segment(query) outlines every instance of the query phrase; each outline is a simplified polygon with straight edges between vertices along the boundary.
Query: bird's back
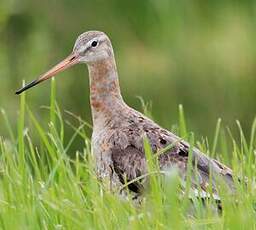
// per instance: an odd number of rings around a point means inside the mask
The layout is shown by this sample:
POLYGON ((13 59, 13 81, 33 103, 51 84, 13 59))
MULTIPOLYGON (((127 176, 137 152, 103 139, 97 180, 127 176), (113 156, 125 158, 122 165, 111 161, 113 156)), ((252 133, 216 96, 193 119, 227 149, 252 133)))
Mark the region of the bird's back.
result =
MULTIPOLYGON (((106 122, 108 131, 103 131, 110 134, 100 143, 108 143, 107 151, 100 156, 99 161, 107 161, 109 165, 110 171, 113 175, 112 178, 116 178, 122 185, 146 174, 147 172, 147 166, 144 148, 143 139, 146 137, 150 143, 153 154, 159 153, 160 150, 167 149, 167 150, 158 155, 160 169, 168 174, 168 171, 173 168, 177 169, 182 180, 185 181, 187 173, 189 154, 191 151, 192 157, 192 171, 191 176, 192 188, 196 191, 208 191, 209 185, 212 184, 212 190, 217 198, 218 194, 217 183, 218 178, 222 178, 225 183, 232 189, 234 188, 232 173, 230 169, 216 160, 210 158, 194 147, 190 152, 189 144, 169 131, 162 128, 154 122, 131 108, 128 107, 119 111, 115 111, 116 116, 106 122), (210 184, 210 175, 212 175, 212 179, 210 184)), ((138 194, 142 193, 148 180, 142 179, 128 185, 128 189, 138 194)))

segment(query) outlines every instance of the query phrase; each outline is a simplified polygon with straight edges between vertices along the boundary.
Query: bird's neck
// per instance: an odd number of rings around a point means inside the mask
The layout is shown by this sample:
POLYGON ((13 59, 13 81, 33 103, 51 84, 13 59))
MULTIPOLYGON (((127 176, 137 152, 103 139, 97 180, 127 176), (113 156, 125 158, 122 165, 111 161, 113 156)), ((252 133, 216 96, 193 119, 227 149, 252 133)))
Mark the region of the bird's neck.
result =
POLYGON ((90 100, 93 119, 93 122, 96 123, 96 120, 102 119, 102 117, 110 117, 113 112, 118 105, 124 105, 124 103, 121 95, 120 90, 117 71, 115 62, 114 57, 106 59, 96 62, 88 64, 90 79, 90 100))

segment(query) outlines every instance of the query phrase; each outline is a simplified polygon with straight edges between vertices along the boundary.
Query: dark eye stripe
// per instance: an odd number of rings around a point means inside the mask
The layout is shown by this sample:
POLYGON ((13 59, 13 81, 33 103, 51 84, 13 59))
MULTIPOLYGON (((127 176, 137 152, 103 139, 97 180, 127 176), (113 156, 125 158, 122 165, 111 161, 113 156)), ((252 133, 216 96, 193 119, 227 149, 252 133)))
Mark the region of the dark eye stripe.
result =
POLYGON ((98 47, 99 41, 93 40, 95 41, 92 41, 90 45, 85 48, 82 52, 84 54, 89 50, 92 48, 95 48, 97 45, 98 47))

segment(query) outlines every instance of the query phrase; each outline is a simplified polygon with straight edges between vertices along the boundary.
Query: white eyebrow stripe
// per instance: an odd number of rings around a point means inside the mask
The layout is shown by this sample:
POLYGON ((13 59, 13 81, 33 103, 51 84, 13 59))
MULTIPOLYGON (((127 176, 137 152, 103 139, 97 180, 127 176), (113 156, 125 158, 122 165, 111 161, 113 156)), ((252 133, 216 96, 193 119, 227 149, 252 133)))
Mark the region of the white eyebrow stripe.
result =
POLYGON ((91 40, 86 43, 86 47, 90 47, 92 42, 95 41, 100 42, 104 41, 105 36, 102 35, 96 38, 91 39, 91 40))
POLYGON ((86 45, 82 47, 77 51, 80 53, 84 52, 91 47, 91 43, 94 41, 96 41, 101 42, 105 40, 105 36, 103 35, 100 36, 96 38, 94 38, 89 41, 85 44, 86 45))
POLYGON ((80 47, 78 51, 80 53, 82 53, 86 51, 90 46, 88 42, 85 44, 85 46, 80 47))
POLYGON ((100 42, 104 41, 106 37, 104 36, 106 35, 103 35, 99 36, 97 40, 100 42))

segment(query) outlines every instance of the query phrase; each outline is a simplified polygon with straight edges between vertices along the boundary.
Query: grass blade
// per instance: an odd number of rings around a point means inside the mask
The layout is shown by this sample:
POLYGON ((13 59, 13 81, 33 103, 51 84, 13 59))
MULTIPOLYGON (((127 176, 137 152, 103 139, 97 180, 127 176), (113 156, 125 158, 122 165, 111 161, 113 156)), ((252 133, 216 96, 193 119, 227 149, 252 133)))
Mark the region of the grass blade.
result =
POLYGON ((186 137, 187 135, 187 131, 185 119, 184 110, 182 105, 180 103, 179 108, 179 122, 180 136, 182 137, 186 137))

